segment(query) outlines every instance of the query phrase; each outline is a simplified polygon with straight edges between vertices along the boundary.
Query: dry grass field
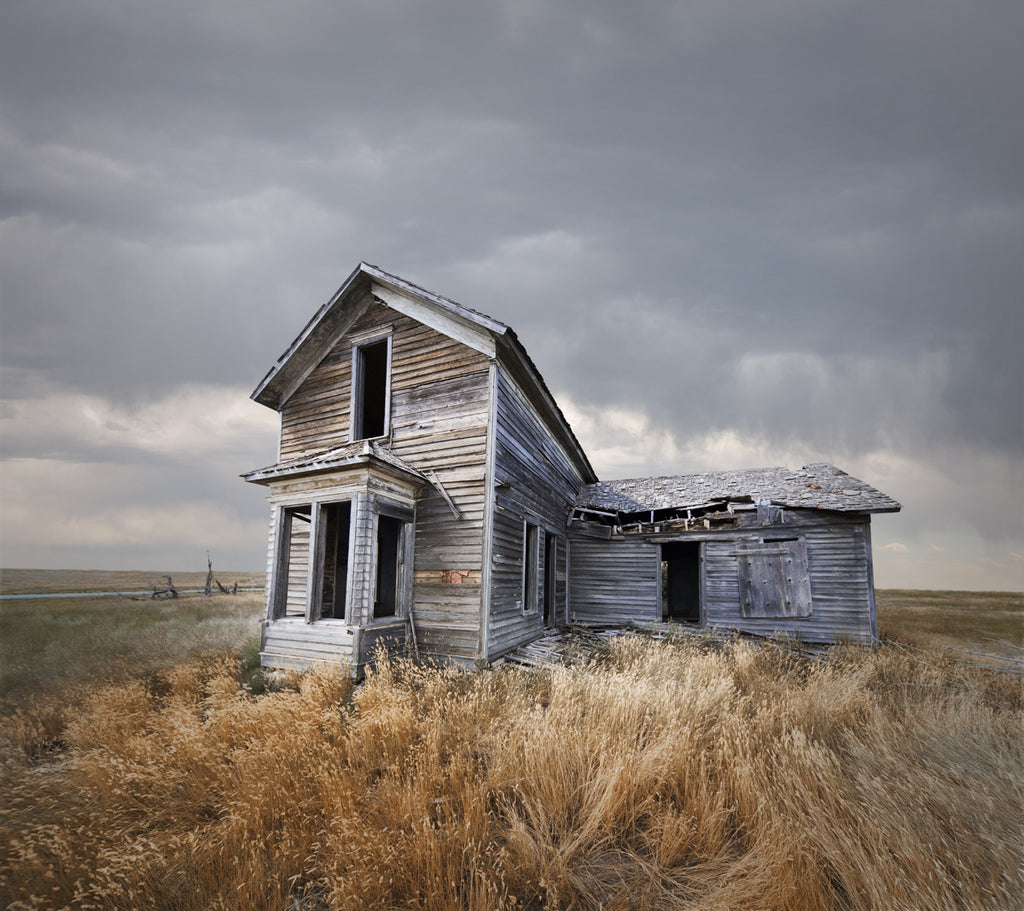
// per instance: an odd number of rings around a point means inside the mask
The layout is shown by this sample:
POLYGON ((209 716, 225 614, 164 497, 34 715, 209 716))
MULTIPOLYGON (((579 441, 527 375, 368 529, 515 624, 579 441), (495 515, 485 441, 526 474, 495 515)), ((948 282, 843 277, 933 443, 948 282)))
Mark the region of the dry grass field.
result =
MULTIPOLYGON (((81 592, 111 592, 150 591, 155 587, 164 588, 169 574, 164 572, 87 570, 58 570, 0 569, 0 594, 51 594, 81 592)), ((265 575, 260 573, 214 571, 215 578, 230 589, 237 581, 239 588, 262 588, 265 583, 265 575)), ((206 571, 171 573, 176 589, 203 589, 206 577, 206 571)))
MULTIPOLYGON (((1020 677, 972 666, 934 648, 835 649, 824 658, 806 659, 781 646, 679 638, 622 637, 584 666, 530 670, 506 667, 475 675, 386 661, 357 688, 339 673, 315 672, 258 696, 246 684, 238 652, 207 651, 202 630, 214 614, 195 620, 194 656, 160 666, 144 655, 137 672, 107 683, 93 670, 32 696, 19 684, 1 701, 0 908, 280 909, 287 911, 343 909, 1013 909, 1024 907, 1024 694, 1020 677)), ((229 611, 228 599, 212 598, 208 610, 229 611)))
POLYGON ((971 648, 1024 657, 1024 593, 896 590, 879 590, 876 594, 879 629, 882 638, 891 638, 921 646, 951 649, 971 648))
POLYGON ((71 688, 98 680, 126 679, 163 668, 206 651, 230 652, 258 634, 263 607, 263 593, 240 593, 236 595, 183 595, 176 599, 156 601, 104 596, 76 599, 54 597, 28 600, 0 601, 0 697, 10 702, 37 696, 59 695, 71 688))

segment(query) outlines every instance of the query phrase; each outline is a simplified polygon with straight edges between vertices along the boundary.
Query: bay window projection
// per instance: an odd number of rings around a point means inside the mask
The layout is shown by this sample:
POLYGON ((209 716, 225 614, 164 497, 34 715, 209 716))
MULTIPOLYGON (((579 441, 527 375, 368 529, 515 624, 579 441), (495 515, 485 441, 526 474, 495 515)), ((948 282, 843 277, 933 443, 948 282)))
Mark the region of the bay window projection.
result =
POLYGON ((349 563, 349 543, 352 506, 350 501, 324 504, 305 504, 282 508, 279 520, 276 558, 277 562, 271 605, 271 618, 345 619, 349 563), (321 561, 320 592, 312 592, 310 580, 314 559, 321 561), (314 510, 319 510, 317 517, 319 547, 315 549, 312 533, 314 510), (315 604, 309 603, 312 594, 315 604))

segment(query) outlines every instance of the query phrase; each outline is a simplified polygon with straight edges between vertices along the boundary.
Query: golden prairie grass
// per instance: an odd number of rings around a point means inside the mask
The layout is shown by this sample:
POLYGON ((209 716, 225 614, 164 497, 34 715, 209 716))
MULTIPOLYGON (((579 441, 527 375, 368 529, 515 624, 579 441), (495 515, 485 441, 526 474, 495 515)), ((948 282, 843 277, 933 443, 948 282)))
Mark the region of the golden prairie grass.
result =
POLYGON ((922 646, 951 649, 968 648, 1020 658, 1024 657, 1024 593, 902 590, 877 590, 876 595, 880 636, 922 646))
POLYGON ((7 600, 0 603, 0 706, 40 695, 64 698, 81 683, 98 679, 126 678, 161 669, 205 650, 227 651, 258 634, 263 608, 263 594, 250 592, 233 595, 183 595, 176 599, 157 601, 101 596, 75 599, 55 597, 29 600, 7 600))
POLYGON ((343 673, 320 669, 298 679, 295 687, 257 697, 238 685, 238 659, 214 655, 84 695, 73 712, 54 702, 19 707, 4 723, 0 901, 7 908, 342 909, 948 909, 1017 908, 1023 905, 1024 701, 1019 678, 955 665, 938 655, 840 649, 811 662, 778 647, 630 638, 615 640, 600 660, 581 667, 463 673, 386 660, 356 689, 343 673))

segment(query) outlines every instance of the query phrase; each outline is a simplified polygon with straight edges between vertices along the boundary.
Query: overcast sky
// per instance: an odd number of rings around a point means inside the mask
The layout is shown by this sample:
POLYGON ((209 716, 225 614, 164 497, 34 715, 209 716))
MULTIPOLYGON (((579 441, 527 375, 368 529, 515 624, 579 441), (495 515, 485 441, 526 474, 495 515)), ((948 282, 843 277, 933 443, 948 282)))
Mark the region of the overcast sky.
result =
POLYGON ((262 490, 238 480, 239 473, 275 461, 277 416, 247 399, 255 384, 361 259, 511 324, 531 353, 603 478, 831 461, 903 502, 904 512, 874 519, 876 583, 890 587, 1024 589, 1024 4, 1008 2, 750 0, 691 2, 320 0, 155 3, 124 0, 6 0, 0 7, 0 369, 2 373, 2 566, 203 570, 207 548, 221 569, 262 569, 268 513, 262 490))

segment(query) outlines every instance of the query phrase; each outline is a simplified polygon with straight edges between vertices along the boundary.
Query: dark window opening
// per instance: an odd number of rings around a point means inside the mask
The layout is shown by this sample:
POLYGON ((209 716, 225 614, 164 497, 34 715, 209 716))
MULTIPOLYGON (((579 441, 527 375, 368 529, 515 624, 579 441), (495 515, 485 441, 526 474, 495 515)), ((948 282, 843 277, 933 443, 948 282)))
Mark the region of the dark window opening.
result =
POLYGON ((348 558, 351 512, 351 502, 343 502, 324 505, 321 516, 325 524, 323 562, 323 579, 320 614, 321 618, 330 619, 345 619, 348 572, 348 558))
POLYGON ((558 540, 555 536, 547 534, 545 539, 543 621, 545 626, 550 625, 555 611, 557 577, 556 576, 558 540))
POLYGON ((377 547, 377 564, 376 597, 373 614, 375 618, 396 616, 397 611, 401 532, 404 524, 401 520, 381 514, 378 518, 377 547))
POLYGON ((528 611, 535 611, 537 607, 538 545, 538 527, 527 522, 525 526, 523 560, 523 610, 528 611))
POLYGON ((663 544, 661 548, 662 564, 662 617, 664 621, 700 622, 700 544, 696 542, 675 542, 663 544))
POLYGON ((382 436, 386 433, 388 378, 388 339, 357 347, 356 381, 357 399, 354 410, 355 430, 354 439, 364 439, 382 436))
POLYGON ((311 515, 311 506, 285 507, 282 518, 279 547, 280 560, 275 589, 274 617, 304 617, 306 612, 306 593, 309 567, 311 515))

